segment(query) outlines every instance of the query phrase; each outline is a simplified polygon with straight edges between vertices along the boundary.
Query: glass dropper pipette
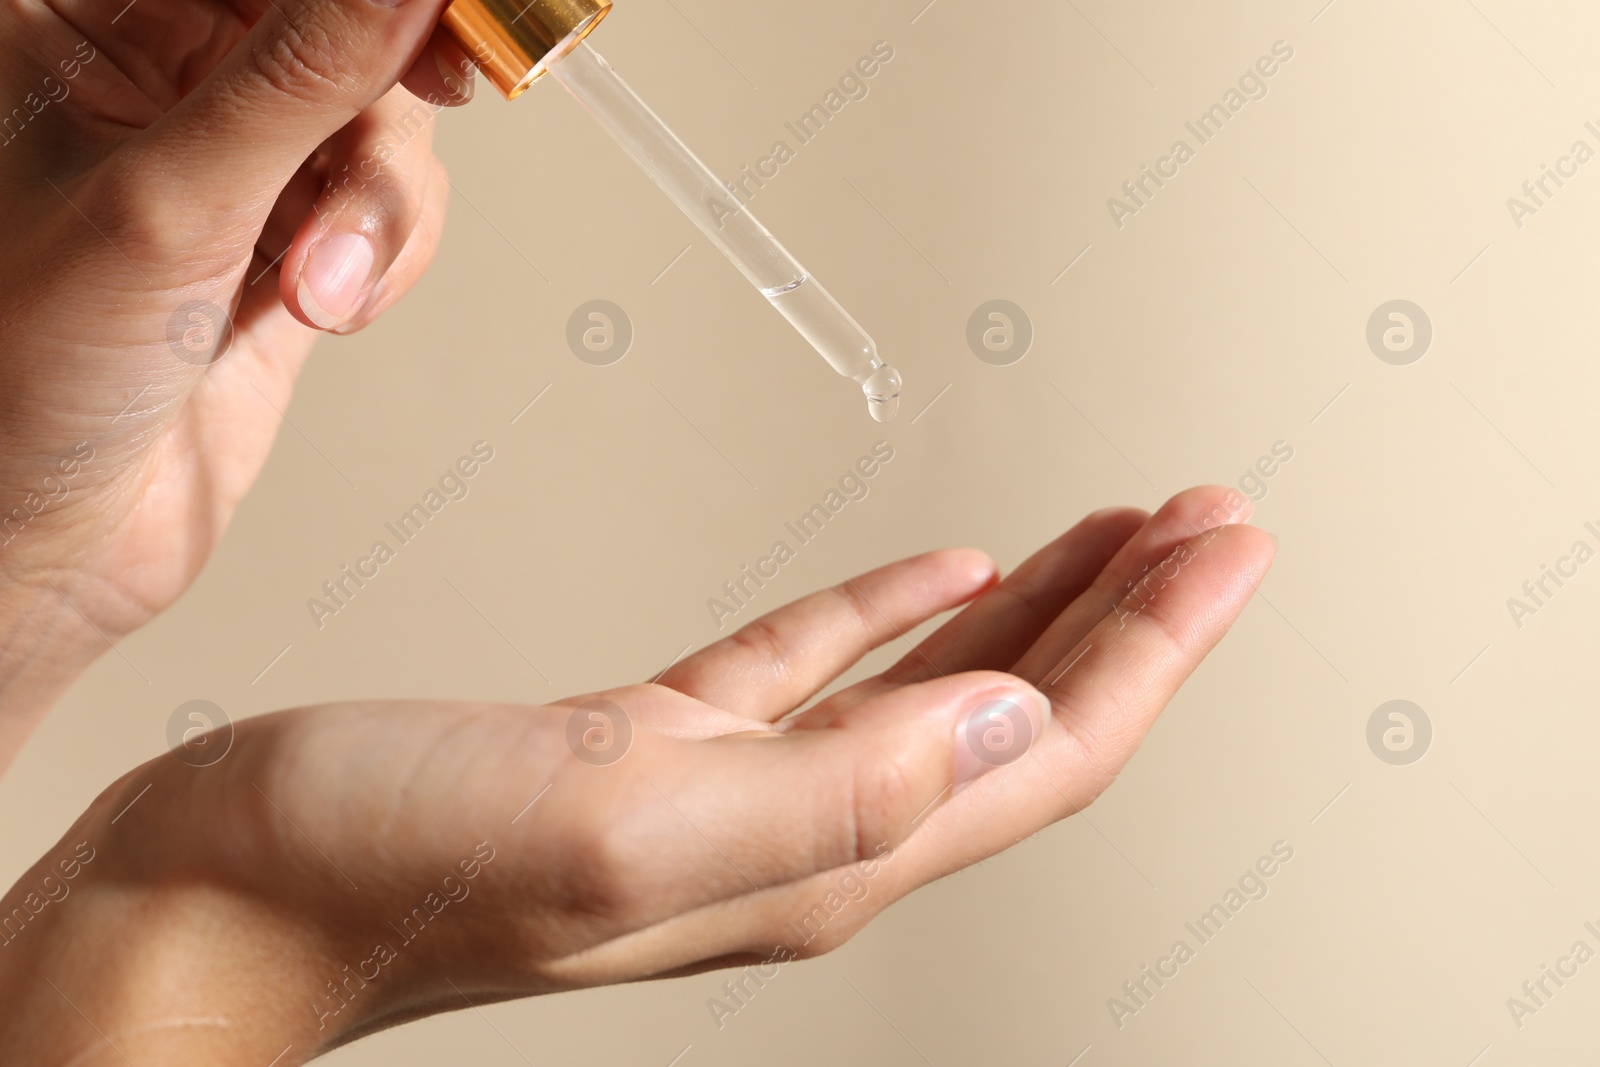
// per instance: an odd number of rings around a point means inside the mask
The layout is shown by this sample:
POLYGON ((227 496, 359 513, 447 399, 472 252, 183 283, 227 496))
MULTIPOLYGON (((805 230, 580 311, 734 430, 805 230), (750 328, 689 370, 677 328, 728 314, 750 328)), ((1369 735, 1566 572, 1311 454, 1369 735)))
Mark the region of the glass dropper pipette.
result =
POLYGON ((898 372, 879 358, 874 341, 837 301, 649 108, 601 55, 580 40, 569 53, 549 64, 549 71, 675 203, 837 372, 862 385, 873 419, 886 423, 897 414, 901 382, 898 372))
POLYGON ((510 99, 548 71, 605 128, 607 132, 834 369, 862 386, 872 418, 885 423, 897 415, 901 382, 898 372, 879 358, 875 343, 861 326, 627 85, 610 64, 583 40, 610 8, 610 0, 483 0, 454 0, 440 21, 495 86, 510 99))

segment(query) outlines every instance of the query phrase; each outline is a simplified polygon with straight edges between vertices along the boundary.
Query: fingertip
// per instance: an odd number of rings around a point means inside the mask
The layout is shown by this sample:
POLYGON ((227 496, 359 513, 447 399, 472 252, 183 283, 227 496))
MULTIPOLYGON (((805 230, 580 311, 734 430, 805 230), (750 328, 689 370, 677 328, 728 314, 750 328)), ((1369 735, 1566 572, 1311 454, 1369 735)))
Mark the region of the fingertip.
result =
POLYGON ((339 336, 348 336, 359 332, 374 321, 385 308, 388 296, 385 285, 387 273, 376 278, 367 294, 359 302, 356 312, 342 324, 327 331, 339 336))
POLYGON ((980 549, 968 547, 939 549, 926 555, 933 562, 945 573, 961 585, 972 590, 974 594, 983 591, 998 581, 999 573, 998 565, 988 553, 980 549))
POLYGON ((1150 518, 1150 511, 1133 506, 1110 506, 1090 513, 1081 520, 1080 525, 1096 525, 1110 523, 1144 522, 1150 518))
POLYGON ((939 611, 967 602, 994 584, 998 577, 998 566, 988 554, 978 549, 961 547, 936 549, 890 563, 858 576, 845 584, 858 586, 890 583, 915 591, 918 601, 939 605, 939 611))
POLYGON ((432 259, 446 212, 449 186, 442 167, 429 151, 434 111, 398 89, 361 116, 330 149, 320 190, 302 220, 281 262, 279 291, 284 304, 299 321, 315 329, 347 335, 367 326, 413 285, 432 259))
POLYGON ((1124 542, 1128 540, 1152 518, 1151 513, 1144 509, 1130 506, 1112 506, 1095 511, 1087 515, 1076 524, 1075 529, 1095 532, 1108 538, 1114 538, 1124 542))
POLYGON ((430 168, 420 213, 408 233, 400 237, 398 251, 376 279, 356 315, 333 332, 342 335, 353 334, 365 328, 381 316, 410 290, 432 263, 440 241, 447 212, 450 185, 444 166, 435 158, 430 158, 430 168))
POLYGON ((1202 485, 1183 490, 1172 497, 1158 509, 1152 520, 1175 519, 1195 533, 1228 525, 1247 523, 1253 509, 1251 501, 1235 487, 1211 485, 1202 485))
POLYGON ((1274 561, 1276 544, 1270 533, 1246 524, 1234 523, 1206 530, 1180 544, 1159 564, 1148 571, 1145 579, 1132 585, 1127 596, 1113 614, 1119 629, 1131 618, 1153 607, 1155 617, 1168 621, 1172 631, 1187 629, 1214 634, 1212 641, 1221 636, 1254 593, 1274 561), (1198 583, 1185 583, 1183 573, 1197 571, 1198 583))
POLYGON ((1240 577, 1253 587, 1259 584, 1275 561, 1279 540, 1269 532, 1248 524, 1238 523, 1222 527, 1209 532, 1196 540, 1204 541, 1208 538, 1221 541, 1231 554, 1237 554, 1237 561, 1231 561, 1240 577))
POLYGON ((333 331, 352 321, 363 307, 374 284, 378 258, 374 243, 364 233, 343 231, 317 233, 290 254, 296 259, 282 275, 282 296, 287 307, 304 324, 318 330, 333 331))

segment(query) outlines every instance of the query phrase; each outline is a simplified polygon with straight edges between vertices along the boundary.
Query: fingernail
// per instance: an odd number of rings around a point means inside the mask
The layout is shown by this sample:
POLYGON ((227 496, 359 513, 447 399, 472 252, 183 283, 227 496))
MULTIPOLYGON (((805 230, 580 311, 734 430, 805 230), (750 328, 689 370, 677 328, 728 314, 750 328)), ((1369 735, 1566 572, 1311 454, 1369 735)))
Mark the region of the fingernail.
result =
POLYGON ((332 329, 332 333, 342 336, 352 334, 365 327, 371 317, 370 311, 377 308, 383 299, 386 276, 378 279, 372 286, 360 303, 357 313, 337 327, 332 329))
POLYGON ((375 259, 374 247, 366 237, 352 232, 327 236, 313 248, 302 270, 297 289, 298 300, 304 315, 320 328, 331 329, 348 321, 358 311, 375 259))
POLYGON ((433 54, 435 64, 447 89, 459 102, 464 103, 473 99, 475 81, 468 66, 464 65, 461 69, 457 69, 436 49, 433 54))
POLYGON ((956 727, 954 781, 958 788, 988 772, 1021 760, 1041 734, 1050 709, 1048 698, 1033 688, 1019 688, 996 696, 981 703, 959 721, 956 727))

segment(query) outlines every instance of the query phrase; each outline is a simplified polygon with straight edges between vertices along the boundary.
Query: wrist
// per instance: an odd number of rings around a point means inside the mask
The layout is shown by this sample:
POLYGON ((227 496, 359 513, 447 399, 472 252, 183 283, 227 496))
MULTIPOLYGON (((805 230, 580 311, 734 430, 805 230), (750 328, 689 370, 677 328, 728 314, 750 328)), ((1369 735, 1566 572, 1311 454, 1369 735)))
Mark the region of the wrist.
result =
POLYGON ((235 759, 197 769, 168 754, 139 767, 103 792, 67 833, 0 901, 0 1062, 51 1063, 90 1067, 146 1063, 293 1067, 361 1035, 454 1002, 434 987, 436 937, 422 948, 385 954, 374 942, 404 943, 381 922, 388 912, 381 887, 328 896, 316 877, 326 857, 318 857, 309 875, 279 850, 276 835, 298 833, 275 806, 263 802, 256 781, 268 781, 242 745, 235 759))
POLYGON ((335 1020, 318 1020, 307 1006, 321 979, 338 972, 337 956, 314 928, 272 906, 213 883, 189 878, 157 882, 128 872, 117 856, 126 847, 106 818, 85 818, 13 887, 0 904, 0 1004, 0 1061, 101 1066, 127 1062, 292 1067, 338 1043, 344 1033, 335 1020))

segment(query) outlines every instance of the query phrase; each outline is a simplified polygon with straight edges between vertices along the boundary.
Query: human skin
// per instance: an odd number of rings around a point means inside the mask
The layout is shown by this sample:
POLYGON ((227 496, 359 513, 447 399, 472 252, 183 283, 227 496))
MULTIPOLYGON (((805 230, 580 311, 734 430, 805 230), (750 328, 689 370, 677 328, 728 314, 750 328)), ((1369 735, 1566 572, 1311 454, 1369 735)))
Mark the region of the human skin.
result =
POLYGON ((0 277, 0 769, 6 765, 54 698, 94 657, 175 600, 203 565, 265 460, 298 371, 320 331, 360 329, 411 288, 434 254, 448 196, 448 180, 430 148, 434 108, 471 97, 471 71, 455 47, 434 36, 439 0, 135 0, 20 0, 0 6, 0 277))
MULTIPOLYGON (((809 956, 836 946, 895 899, 1084 807, 1112 781, 1172 694, 1240 612, 1273 555, 1266 536, 1241 525, 1243 501, 1211 488, 1181 494, 1152 517, 1123 509, 1092 515, 1000 583, 987 556, 963 549, 906 560, 785 608, 677 665, 656 683, 597 694, 624 710, 635 733, 622 760, 593 766, 568 747, 567 724, 585 696, 541 708, 435 703, 377 703, 298 709, 241 722, 226 758, 201 769, 173 753, 137 768, 107 790, 0 903, 0 1061, 34 1064, 292 1064, 399 1020, 487 1001, 761 961, 842 873, 875 861, 872 891, 798 951, 809 956), (995 697, 1029 709, 1033 686, 1047 694, 1017 760, 997 766, 975 756, 966 723, 995 697), (870 648, 961 604, 965 610, 890 670, 791 715, 870 648), (450 886, 465 887, 412 942, 392 926, 450 886), (340 1001, 328 992, 392 939, 395 957, 340 1001), (1146 567, 1174 577, 1152 587, 1146 567)), ((420 99, 459 104, 469 95, 460 54, 436 36, 439 0, 19 0, 0 12, 0 360, 0 768, 71 680, 108 645, 170 605, 199 571, 264 462, 297 373, 319 331, 360 329, 402 295, 429 263, 448 194, 420 99)))
POLYGON ((8 916, 85 842, 93 851, 62 900, 45 905, 0 947, 0 1052, 8 1061, 57 1064, 291 1064, 401 1020, 501 999, 762 962, 787 943, 799 958, 835 948, 895 899, 1089 805, 1114 779, 1173 694, 1247 603, 1274 555, 1270 538, 1240 522, 1246 503, 1230 490, 1191 489, 1150 515, 1122 508, 1091 515, 998 583, 989 557, 972 550, 947 550, 898 562, 787 606, 677 664, 661 680, 536 707, 428 702, 350 704, 269 714, 241 723, 225 758, 199 769, 170 754, 139 767, 106 791, 0 905, 8 916), (568 744, 568 721, 597 696, 622 709, 634 733, 622 758, 597 766, 568 744), (942 611, 967 606, 891 668, 793 714, 861 656, 942 611), (997 698, 1027 712, 1026 736, 1004 763, 974 758, 969 717, 997 698), (870 891, 801 945, 787 929, 861 863, 871 863, 870 891), (453 898, 410 940, 400 924, 432 894, 453 898))

